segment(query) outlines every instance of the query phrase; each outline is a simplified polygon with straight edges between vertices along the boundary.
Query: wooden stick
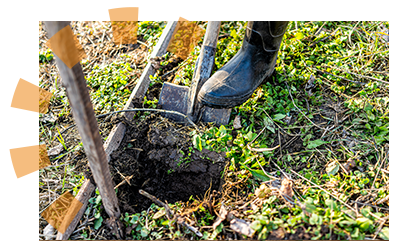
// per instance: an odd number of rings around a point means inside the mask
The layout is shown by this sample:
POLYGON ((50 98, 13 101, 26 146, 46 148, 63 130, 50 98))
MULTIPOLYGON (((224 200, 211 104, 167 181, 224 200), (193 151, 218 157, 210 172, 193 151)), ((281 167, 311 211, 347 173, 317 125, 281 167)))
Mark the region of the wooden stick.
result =
MULTIPOLYGON (((151 64, 149 60, 145 68, 142 73, 138 83, 136 85, 123 109, 128 110, 134 108, 132 101, 138 98, 143 99, 146 92, 150 83, 150 79, 149 76, 155 74, 155 70, 151 64)), ((154 58, 165 54, 168 46, 168 44, 172 37, 172 34, 177 24, 177 21, 170 21, 164 29, 162 34, 151 55, 149 59, 154 58)), ((126 130, 126 126, 122 123, 118 123, 112 130, 109 137, 105 143, 105 148, 107 155, 107 159, 109 162, 111 153, 118 148, 122 140, 126 130)), ((124 114, 128 121, 133 119, 134 113, 128 112, 124 114)))
MULTIPOLYGON (((126 110, 134 108, 132 101, 138 98, 143 99, 146 92, 150 83, 150 75, 155 75, 155 69, 151 64, 149 60, 145 68, 142 73, 138 83, 137 83, 130 96, 126 104, 123 109, 126 110)), ((177 24, 177 21, 170 21, 164 29, 162 34, 151 55, 149 59, 154 58, 165 54, 168 46, 168 44, 172 37, 173 32, 177 24)), ((112 130, 109 137, 105 143, 105 147, 107 155, 107 159, 109 162, 111 153, 118 148, 122 140, 126 130, 126 126, 122 123, 118 123, 112 130)), ((124 114, 128 121, 133 119, 134 113, 128 112, 124 114)))
POLYGON ((211 75, 216 51, 217 43, 221 22, 219 21, 209 21, 199 57, 198 58, 198 63, 196 63, 195 70, 191 86, 190 85, 187 101, 187 105, 188 109, 187 111, 188 117, 196 122, 198 118, 201 106, 197 104, 197 97, 198 93, 202 86, 211 75))
MULTIPOLYGON (((118 201, 112 183, 110 171, 108 166, 107 159, 103 146, 93 108, 88 91, 86 81, 80 63, 75 64, 71 69, 56 55, 55 55, 58 68, 63 81, 75 121, 77 125, 78 131, 81 136, 84 149, 88 159, 90 168, 102 198, 104 207, 108 215, 112 218, 120 218, 120 211, 118 205, 118 201)), ((50 38, 63 28, 70 22, 45 21, 45 25, 50 38)))
POLYGON ((64 234, 58 232, 56 239, 57 240, 67 240, 72 233, 73 231, 76 227, 80 219, 83 215, 86 209, 87 205, 92 193, 95 189, 95 186, 89 181, 91 180, 86 179, 81 188, 79 192, 76 196, 75 198, 78 200, 83 204, 81 208, 66 230, 64 234))
MULTIPOLYGON (((133 108, 132 101, 136 98, 140 98, 142 99, 147 91, 148 87, 150 83, 149 75, 154 75, 156 71, 149 60, 137 84, 133 90, 128 100, 126 106, 125 104, 124 109, 129 109, 133 108)), ((150 54, 150 59, 160 56, 164 55, 166 53, 169 42, 171 40, 173 33, 178 21, 170 21, 164 29, 162 34, 151 55, 150 54)), ((132 113, 126 113, 125 116, 128 120, 131 120, 134 114, 132 113)))
MULTIPOLYGON (((79 199, 80 196, 86 197, 86 194, 89 194, 87 200, 88 200, 95 187, 90 181, 91 180, 86 180, 87 184, 82 186, 76 198, 84 204, 64 234, 59 233, 58 231, 57 240, 67 240, 73 232, 76 227, 86 208, 88 202, 79 199)), ((136 98, 143 98, 145 94, 150 83, 149 75, 154 75, 155 71, 150 62, 149 62, 142 74, 139 80, 126 104, 124 109, 128 109, 133 107, 132 100, 136 98)), ((125 125, 123 123, 119 123, 114 126, 104 145, 107 160, 109 163, 111 153, 118 148, 124 136, 126 129, 125 125)), ((169 42, 172 37, 173 32, 178 21, 170 21, 164 29, 163 33, 153 51, 150 58, 160 56, 165 54, 169 42)), ((125 114, 126 118, 130 121, 132 119, 134 114, 130 112, 125 114)), ((103 39, 105 34, 103 33, 103 39)), ((65 26, 69 24, 65 24, 65 26)))

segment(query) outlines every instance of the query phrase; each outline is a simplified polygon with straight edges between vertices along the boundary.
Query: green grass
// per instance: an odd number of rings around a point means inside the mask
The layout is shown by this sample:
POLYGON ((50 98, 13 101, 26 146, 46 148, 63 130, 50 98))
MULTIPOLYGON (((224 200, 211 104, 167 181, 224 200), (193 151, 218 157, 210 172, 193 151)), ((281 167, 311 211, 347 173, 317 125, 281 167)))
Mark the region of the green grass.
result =
MULTIPOLYGON (((113 110, 121 110, 129 97, 130 91, 126 87, 130 81, 134 81, 137 77, 132 75, 132 69, 129 63, 119 62, 114 62, 104 66, 95 65, 90 73, 86 76, 86 80, 92 91, 90 92, 91 98, 95 111, 99 111, 107 113, 113 110)), ((125 55, 123 57, 129 57, 131 56, 125 55)))
MULTIPOLYGON (((281 227, 288 233, 294 233, 295 229, 303 226, 313 234, 312 240, 329 240, 334 234, 341 239, 351 239, 358 240, 379 238, 388 240, 388 227, 384 227, 388 214, 384 209, 377 211, 368 205, 359 205, 357 210, 350 201, 357 198, 368 204, 388 196, 388 174, 382 173, 381 169, 387 169, 388 165, 387 152, 389 140, 389 100, 388 71, 389 53, 388 46, 380 37, 383 27, 388 28, 388 22, 291 22, 284 37, 278 57, 275 75, 265 85, 261 86, 247 102, 233 109, 233 117, 240 116, 242 129, 236 130, 237 138, 233 139, 233 120, 228 126, 212 127, 200 134, 193 133, 194 148, 227 152, 231 164, 225 172, 229 175, 235 175, 240 179, 247 178, 250 173, 254 177, 247 179, 247 185, 252 191, 248 196, 257 198, 254 193, 260 186, 261 182, 270 179, 261 168, 274 169, 270 175, 283 176, 282 170, 293 179, 299 205, 290 207, 275 194, 265 198, 255 211, 249 211, 245 214, 255 230, 257 239, 265 239, 271 231, 281 227), (247 146, 252 141, 251 147, 269 148, 279 143, 279 138, 284 135, 297 135, 302 140, 302 150, 297 152, 289 152, 287 148, 262 153, 251 151, 247 146), (315 86, 310 96, 304 87, 312 75, 316 78, 315 86), (357 166, 346 173, 341 167, 350 159, 354 159, 357 166), (319 186, 314 186, 292 173, 292 169, 300 169, 297 173, 319 186), (338 121, 327 111, 339 113, 342 120, 338 121), (329 228, 329 233, 321 233, 323 227, 329 228), (286 123, 287 119, 295 120, 291 123, 286 123), (304 205, 307 209, 302 209, 299 203, 304 205), (273 163, 277 163, 279 170, 273 163)), ((216 57, 216 68, 220 68, 239 50, 244 33, 245 22, 223 22, 221 34, 230 33, 229 37, 219 40, 216 57)), ((199 48, 192 53, 188 61, 177 74, 178 79, 186 85, 190 83, 196 58, 199 53, 199 48)))

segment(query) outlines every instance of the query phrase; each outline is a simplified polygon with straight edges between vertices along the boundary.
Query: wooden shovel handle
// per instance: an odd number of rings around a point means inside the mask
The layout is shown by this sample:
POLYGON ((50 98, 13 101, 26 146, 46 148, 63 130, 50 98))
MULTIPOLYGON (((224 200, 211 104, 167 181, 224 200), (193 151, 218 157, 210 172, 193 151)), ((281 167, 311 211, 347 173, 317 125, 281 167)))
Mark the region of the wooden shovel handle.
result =
POLYGON ((193 80, 189 90, 187 102, 187 114, 189 118, 195 122, 197 122, 199 109, 196 98, 199 91, 202 86, 207 79, 211 76, 212 68, 213 68, 216 49, 219 32, 221 21, 209 21, 207 27, 200 54, 198 59, 196 63, 193 80))
POLYGON ((215 48, 216 48, 217 44, 218 37, 221 23, 220 21, 209 21, 207 27, 204 39, 203 40, 203 46, 209 46, 215 48))

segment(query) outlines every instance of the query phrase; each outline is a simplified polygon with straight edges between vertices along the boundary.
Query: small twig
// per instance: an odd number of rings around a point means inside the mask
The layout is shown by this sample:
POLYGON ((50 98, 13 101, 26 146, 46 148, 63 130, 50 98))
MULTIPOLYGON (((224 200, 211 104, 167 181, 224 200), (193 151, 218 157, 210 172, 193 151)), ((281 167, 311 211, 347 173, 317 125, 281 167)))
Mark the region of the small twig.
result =
POLYGON ((385 217, 378 220, 381 220, 381 222, 376 232, 375 233, 374 237, 373 238, 374 241, 382 229, 383 225, 384 225, 388 218, 388 216, 385 217))
POLYGON ((322 29, 326 23, 327 22, 324 22, 314 35, 314 36, 318 36, 322 29))
POLYGON ((126 177, 124 177, 124 180, 119 183, 119 184, 114 187, 114 190, 118 188, 120 186, 124 184, 125 182, 129 184, 130 186, 130 184, 129 180, 133 178, 133 174, 132 176, 126 177))
MULTIPOLYGON (((312 184, 320 189, 334 198, 338 201, 343 204, 351 210, 355 212, 356 212, 355 209, 344 202, 336 196, 332 194, 320 186, 309 180, 296 172, 291 169, 290 170, 290 171, 302 179, 312 184)), ((355 219, 354 217, 349 214, 346 213, 350 218, 355 219)))
MULTIPOLYGON (((267 115, 265 116, 268 116, 273 123, 286 134, 292 136, 297 136, 301 134, 292 134, 285 131, 285 129, 284 129, 270 117, 270 116, 264 109, 260 109, 267 115)), ((291 127, 290 129, 294 128, 295 127, 291 127)))
POLYGON ((381 204, 387 201, 388 199, 389 201, 389 195, 387 195, 387 196, 381 199, 376 202, 377 205, 381 204))
POLYGON ((155 203, 165 208, 167 214, 166 214, 169 220, 175 220, 176 218, 176 222, 181 225, 186 227, 190 230, 194 232, 197 236, 202 237, 203 237, 203 234, 197 229, 191 226, 184 221, 184 218, 178 215, 174 215, 173 211, 170 208, 167 204, 161 201, 154 196, 148 193, 143 190, 139 190, 139 193, 144 196, 148 198, 154 202, 155 203))
POLYGON ((364 85, 367 84, 362 82, 350 80, 346 78, 332 74, 325 71, 319 70, 315 68, 313 69, 317 71, 318 71, 318 72, 330 75, 340 79, 354 83, 356 83, 362 85, 364 85))
POLYGON ((139 40, 137 40, 137 43, 141 44, 147 47, 148 49, 149 47, 150 46, 145 43, 139 40))
POLYGON ((256 157, 257 162, 262 170, 266 176, 272 179, 280 179, 273 176, 268 174, 264 169, 256 157))
MULTIPOLYGON (((371 204, 355 201, 351 201, 352 203, 356 203, 362 205, 364 205, 376 208, 377 209, 387 210, 388 211, 389 209, 381 207, 379 207, 371 204)), ((377 202, 376 204, 378 204, 377 202)), ((379 204, 381 204, 380 202, 379 204)))
POLYGON ((180 224, 186 227, 190 230, 194 232, 197 236, 202 237, 203 237, 203 234, 197 229, 191 226, 184 221, 184 218, 180 217, 178 217, 180 218, 176 221, 180 224))
MULTIPOLYGON (((360 78, 363 78, 375 81, 381 82, 387 84, 389 84, 389 82, 383 80, 368 76, 366 76, 354 73, 349 71, 345 71, 341 69, 334 67, 333 67, 334 69, 339 70, 345 72, 349 74, 351 74, 360 78)), ((323 65, 321 66, 328 67, 324 65, 323 65)))
POLYGON ((269 159, 270 163, 271 162, 282 172, 287 179, 291 180, 291 178, 278 166, 280 165, 278 165, 273 161, 271 160, 271 156, 269 159))
POLYGON ((167 204, 161 201, 154 196, 148 193, 143 190, 139 190, 139 193, 144 196, 148 198, 154 202, 155 203, 165 208, 166 212, 167 212, 167 216, 169 220, 173 219, 174 215, 173 211, 170 208, 167 204))
POLYGON ((272 148, 253 148, 249 145, 247 145, 247 148, 251 151, 259 152, 263 152, 272 151, 280 147, 280 145, 278 145, 272 148))
MULTIPOLYGON (((384 165, 385 159, 386 161, 387 154, 385 154, 385 156, 381 163, 380 165, 379 163, 379 167, 374 179, 373 183, 372 184, 372 188, 376 187, 374 185, 376 181, 378 174, 379 176, 380 168, 381 170, 383 163, 384 165)), ((377 143, 374 143, 374 147, 376 144, 377 143)), ((382 154, 383 152, 383 147, 382 149, 382 154)))
POLYGON ((251 142, 247 144, 247 147, 250 151, 261 152, 271 151, 279 147, 280 145, 275 146, 277 147, 269 148, 252 148, 250 145, 265 131, 266 127, 266 125, 259 133, 251 142))
POLYGON ((316 124, 307 117, 309 116, 307 116, 299 109, 295 103, 293 98, 291 94, 291 91, 289 87, 285 81, 285 83, 289 92, 289 94, 291 98, 293 104, 300 113, 310 122, 315 126, 321 129, 321 130, 325 130, 327 129, 323 128, 316 124))
POLYGON ((316 41, 308 47, 312 47, 314 46, 320 42, 324 41, 324 40, 328 39, 333 36, 335 35, 335 33, 341 28, 337 28, 337 29, 327 36, 321 39, 316 41))

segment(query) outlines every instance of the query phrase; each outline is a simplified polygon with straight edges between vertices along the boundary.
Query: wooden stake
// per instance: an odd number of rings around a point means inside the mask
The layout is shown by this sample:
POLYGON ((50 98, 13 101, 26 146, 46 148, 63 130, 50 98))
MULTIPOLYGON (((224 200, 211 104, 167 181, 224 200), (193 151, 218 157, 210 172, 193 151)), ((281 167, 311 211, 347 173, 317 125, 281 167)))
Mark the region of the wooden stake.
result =
MULTIPOLYGON (((75 64, 71 69, 56 55, 55 55, 58 68, 63 81, 75 121, 76 122, 78 131, 81 136, 84 149, 88 159, 90 168, 100 193, 107 214, 111 217, 120 218, 120 211, 118 205, 118 201, 113 186, 105 152, 103 146, 93 108, 89 95, 84 76, 80 63, 75 64)), ((46 21, 45 26, 50 38, 63 28, 69 25, 70 21, 46 21)))
MULTIPOLYGON (((76 198, 84 204, 64 234, 58 232, 56 240, 68 240, 73 231, 76 227, 86 208, 90 197, 95 187, 89 180, 85 180, 85 184, 81 188, 76 198)), ((150 62, 148 64, 144 70, 140 79, 126 104, 124 109, 133 108, 132 101, 133 99, 138 98, 143 99, 144 95, 146 92, 150 82, 149 75, 153 75, 155 71, 150 62)), ((109 135, 107 140, 104 144, 107 160, 109 162, 111 153, 118 148, 124 136, 126 129, 124 123, 118 123, 112 130, 109 135)), ((170 21, 164 29, 162 35, 159 40, 152 53, 151 58, 164 55, 166 51, 169 42, 172 37, 173 32, 177 24, 177 21, 170 21)), ((124 114, 129 121, 133 118, 133 112, 128 112, 124 114)), ((64 24, 60 25, 62 28, 69 24, 69 22, 65 22, 64 24)), ((52 31, 48 33, 53 35, 57 31, 52 31)), ((53 27, 51 26, 46 28, 46 30, 53 27)))

